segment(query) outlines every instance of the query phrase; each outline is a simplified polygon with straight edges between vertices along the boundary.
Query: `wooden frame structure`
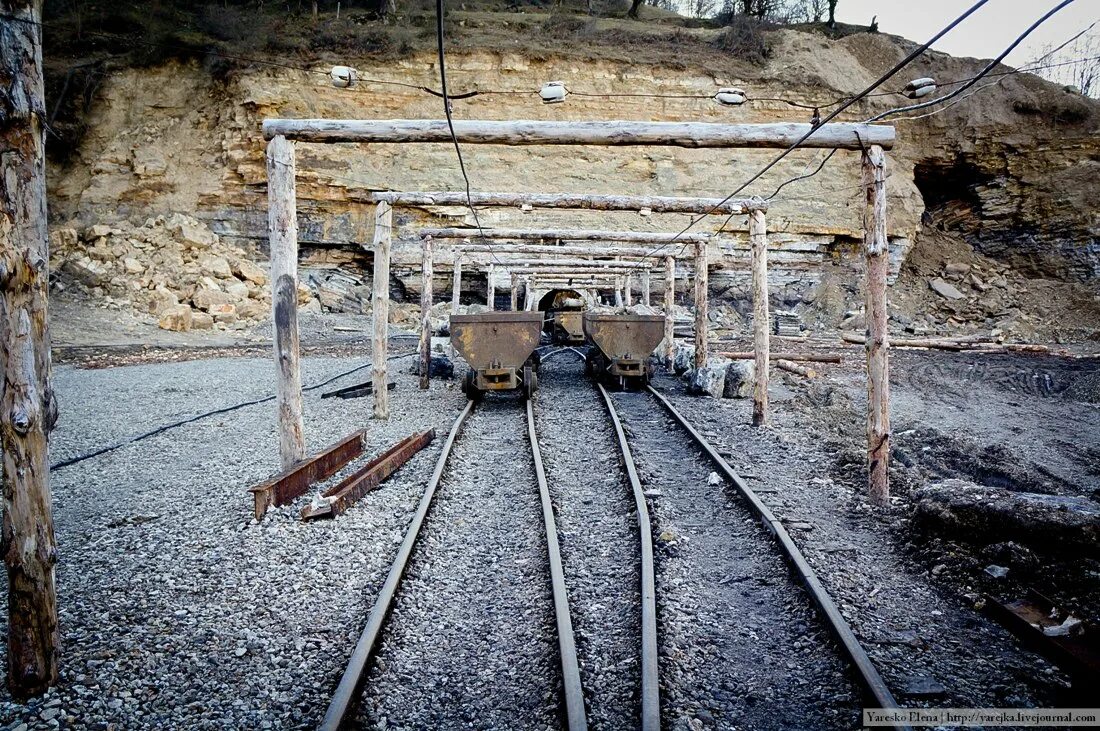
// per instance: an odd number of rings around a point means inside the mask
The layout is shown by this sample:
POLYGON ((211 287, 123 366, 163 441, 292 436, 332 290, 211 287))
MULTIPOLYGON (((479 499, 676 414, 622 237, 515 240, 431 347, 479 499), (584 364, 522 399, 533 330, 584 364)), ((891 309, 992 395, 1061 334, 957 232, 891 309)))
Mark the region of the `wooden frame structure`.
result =
MULTIPOLYGON (((896 136, 893 126, 852 123, 808 124, 726 124, 679 122, 614 121, 590 122, 456 120, 453 124, 454 141, 465 144, 647 146, 695 148, 785 148, 797 143, 804 148, 857 150, 863 153, 863 182, 867 199, 864 221, 866 266, 868 402, 867 423, 871 497, 881 503, 888 499, 889 424, 886 286, 887 258, 884 150, 892 148, 896 136)), ((296 268, 285 263, 297 259, 297 232, 294 218, 294 142, 333 143, 435 143, 452 141, 452 129, 445 120, 374 120, 270 119, 263 121, 263 134, 268 143, 269 209, 273 273, 295 287, 281 286, 273 275, 273 300, 281 456, 284 463, 297 457, 301 440, 301 391, 298 363, 296 268)), ((756 351, 758 384, 754 392, 753 423, 767 423, 767 348, 766 225, 763 206, 732 200, 739 213, 750 213, 754 306, 754 347, 756 351)), ((528 206, 609 210, 700 212, 710 199, 692 199, 691 209, 654 197, 482 193, 473 205, 528 206)), ((472 201, 457 193, 393 193, 371 194, 382 210, 376 213, 375 282, 388 282, 389 247, 392 236, 392 205, 461 205, 472 201)), ((702 234, 677 239, 695 245, 696 366, 706 365, 707 237, 702 234)), ((437 237, 469 237, 474 233, 467 229, 423 230, 425 287, 422 294, 422 359, 430 357, 423 333, 430 324, 432 238, 437 237)), ((385 375, 388 320, 385 305, 374 311, 374 376, 385 375)), ((559 234, 558 240, 602 240, 591 231, 515 231, 501 237, 533 240, 559 234)), ((384 419, 388 414, 388 390, 376 381, 374 416, 384 419)), ((674 258, 665 256, 667 281, 674 283, 674 258)), ((671 322, 671 304, 666 286, 666 322, 671 322)), ((422 362, 421 386, 426 387, 426 362, 422 362)))

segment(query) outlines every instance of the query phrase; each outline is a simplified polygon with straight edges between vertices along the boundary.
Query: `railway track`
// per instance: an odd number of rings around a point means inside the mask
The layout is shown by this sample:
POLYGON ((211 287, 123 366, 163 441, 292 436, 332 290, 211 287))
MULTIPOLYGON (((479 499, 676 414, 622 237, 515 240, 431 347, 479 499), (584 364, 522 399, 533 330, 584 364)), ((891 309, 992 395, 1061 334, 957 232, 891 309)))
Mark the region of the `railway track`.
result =
POLYGON ((451 429, 419 505, 320 728, 387 722, 399 726, 586 727, 658 729, 696 720, 708 726, 849 728, 860 705, 848 669, 871 706, 896 707, 893 697, 783 526, 702 436, 658 392, 617 394, 576 384, 582 367, 566 356, 544 367, 542 402, 489 399, 481 405, 469 402, 451 429), (485 621, 469 597, 495 595, 495 613, 485 621), (540 445, 536 412, 557 434, 540 445), (577 452, 598 455, 597 465, 575 464, 577 452), (707 479, 713 466, 736 495, 707 479), (479 509, 478 489, 497 489, 479 509), (796 587, 783 573, 784 559, 803 588, 796 587), (621 472, 605 463, 615 451, 621 458, 621 472), (576 616, 569 609, 572 592, 581 598, 576 616), (516 448, 525 431, 531 453, 516 448), (520 429, 517 411, 526 411, 526 429, 520 429), (487 537, 514 536, 503 546, 487 537), (653 536, 660 535, 658 558, 653 553, 653 536), (551 479, 542 461, 548 449, 551 479))

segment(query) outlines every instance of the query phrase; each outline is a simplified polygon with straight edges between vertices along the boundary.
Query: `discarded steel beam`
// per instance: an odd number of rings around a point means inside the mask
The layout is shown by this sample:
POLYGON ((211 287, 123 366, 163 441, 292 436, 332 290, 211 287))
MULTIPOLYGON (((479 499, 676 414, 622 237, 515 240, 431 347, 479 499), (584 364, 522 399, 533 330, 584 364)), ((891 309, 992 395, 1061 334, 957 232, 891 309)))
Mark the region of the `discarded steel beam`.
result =
POLYGON ((369 462, 364 467, 350 475, 322 494, 327 504, 306 506, 301 513, 302 520, 310 520, 335 517, 341 514, 367 493, 375 489, 409 460, 414 455, 434 440, 435 430, 431 429, 406 437, 369 462))
POLYGON ((1025 597, 1004 603, 987 596, 986 611, 1021 640, 1024 644, 1040 654, 1070 675, 1075 691, 1100 688, 1100 633, 1096 628, 1060 609, 1049 599, 1031 588, 1025 597))
POLYGON ((363 439, 366 433, 366 429, 360 429, 311 457, 303 460, 263 482, 248 489, 254 494, 256 519, 261 520, 269 507, 284 505, 305 493, 313 483, 331 476, 347 463, 361 454, 363 450, 363 439))
MULTIPOLYGON (((356 384, 321 394, 322 399, 335 397, 343 399, 347 399, 356 398, 372 394, 374 389, 372 381, 356 384)), ((387 382, 387 390, 393 390, 396 386, 396 382, 387 382)))

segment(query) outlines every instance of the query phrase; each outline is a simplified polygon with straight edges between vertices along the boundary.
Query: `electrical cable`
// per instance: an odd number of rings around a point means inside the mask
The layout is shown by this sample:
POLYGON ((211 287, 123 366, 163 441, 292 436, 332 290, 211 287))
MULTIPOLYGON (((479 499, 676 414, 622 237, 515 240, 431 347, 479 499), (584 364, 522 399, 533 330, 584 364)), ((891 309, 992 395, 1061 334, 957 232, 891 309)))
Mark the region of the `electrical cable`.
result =
POLYGON ((853 104, 871 92, 923 53, 934 43, 987 3, 990 0, 979 0, 930 39, 913 51, 870 85, 864 91, 845 102, 809 130, 740 186, 707 212, 694 218, 667 242, 655 248, 651 253, 656 253, 673 244, 699 222, 716 211, 727 202, 765 174, 823 126, 853 104))
POLYGON ((996 58, 992 61, 977 75, 966 83, 947 95, 923 102, 886 111, 868 118, 864 123, 871 123, 899 113, 918 110, 939 104, 957 96, 975 84, 982 78, 989 73, 1013 50, 1034 31, 1051 17, 1061 10, 1076 1, 1074 0, 1063 0, 1038 19, 1021 34, 996 58))
MULTIPOLYGON (((216 409, 194 416, 164 425, 114 444, 61 461, 50 466, 50 472, 79 463, 98 456, 112 452, 129 445, 158 435, 175 428, 196 422, 209 417, 232 412, 250 406, 274 400, 277 397, 273 394, 268 396, 216 409)), ((301 388, 303 392, 309 392, 323 387, 341 378, 371 367, 372 363, 369 362, 338 374, 318 383, 301 388)), ((387 356, 387 361, 415 355, 416 351, 387 356)))

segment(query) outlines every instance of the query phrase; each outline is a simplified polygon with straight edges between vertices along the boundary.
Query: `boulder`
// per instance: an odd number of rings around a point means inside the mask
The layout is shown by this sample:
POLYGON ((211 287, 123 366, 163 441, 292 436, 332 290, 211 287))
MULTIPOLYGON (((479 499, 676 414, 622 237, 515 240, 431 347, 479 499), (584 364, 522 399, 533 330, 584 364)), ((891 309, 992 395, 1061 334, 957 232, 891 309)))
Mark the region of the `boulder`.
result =
POLYGON ((92 287, 102 287, 109 281, 109 273, 106 266, 102 263, 83 256, 79 256, 65 262, 62 266, 63 271, 85 286, 92 287))
POLYGON ((168 308, 178 306, 180 302, 176 294, 162 285, 158 285, 152 292, 150 309, 152 313, 158 316, 164 312, 168 308))
POLYGON ((76 246, 79 240, 79 235, 76 229, 68 227, 60 227, 50 232, 50 246, 51 252, 57 252, 70 250, 76 246))
POLYGON ((206 276, 211 276, 220 279, 229 279, 233 278, 233 273, 227 259, 221 256, 210 255, 202 257, 199 261, 199 264, 201 273, 206 276))
POLYGON ((299 307, 299 312, 307 314, 322 314, 322 309, 321 304, 319 300, 311 297, 307 302, 299 307))
POLYGON ((113 232, 113 228, 105 224, 96 224, 84 230, 84 239, 87 241, 91 241, 111 235, 113 232))
POLYGON ((674 349, 673 360, 673 370, 677 375, 682 376, 693 368, 694 360, 694 347, 689 345, 681 344, 677 344, 674 349))
POLYGON ((214 325, 214 318, 208 313, 200 311, 193 311, 191 328, 194 330, 205 330, 212 329, 214 325))
POLYGON ((160 328, 173 331, 189 331, 192 327, 193 313, 191 308, 185 304, 180 304, 164 309, 159 318, 158 323, 160 328))
POLYGON ((727 398, 749 398, 752 394, 755 382, 755 362, 746 360, 735 360, 730 362, 726 369, 722 397, 727 398))
POLYGON ((708 395, 714 398, 720 398, 724 395, 726 371, 730 363, 728 359, 720 357, 710 357, 704 367, 687 371, 687 393, 694 395, 708 395))
POLYGON ((270 307, 264 305, 252 300, 250 300, 237 305, 237 313, 239 318, 252 320, 265 318, 270 312, 270 307))
POLYGON ((201 310, 210 311, 215 307, 231 303, 232 298, 227 293, 211 289, 201 288, 196 291, 192 297, 192 302, 195 307, 201 310))
POLYGON ((914 494, 916 519, 928 525, 949 533, 956 539, 991 542, 1014 542, 1040 548, 1100 557, 1100 505, 1088 498, 1013 491, 985 486, 958 479, 950 479, 923 487, 914 494))
POLYGON ((267 281, 267 275, 265 270, 250 260, 244 259, 234 260, 231 267, 234 275, 240 278, 254 283, 258 285, 264 285, 267 281))
POLYGON ((167 221, 167 229, 187 246, 197 249, 206 249, 218 243, 218 237, 203 224, 195 219, 179 214, 174 214, 167 221))
POLYGON ((125 257, 122 262, 125 270, 127 274, 136 275, 142 274, 145 270, 145 266, 137 259, 132 257, 125 257))
POLYGON ((247 300, 249 297, 249 290, 247 285, 243 282, 235 279, 225 284, 224 290, 229 296, 235 300, 247 300))
POLYGON ((238 318, 237 309, 235 305, 231 303, 222 303, 210 307, 208 311, 213 318, 215 322, 230 324, 236 322, 238 318))
POLYGON ((949 300, 954 300, 961 299, 965 296, 953 285, 940 278, 936 278, 929 281, 929 287, 939 295, 949 300))

